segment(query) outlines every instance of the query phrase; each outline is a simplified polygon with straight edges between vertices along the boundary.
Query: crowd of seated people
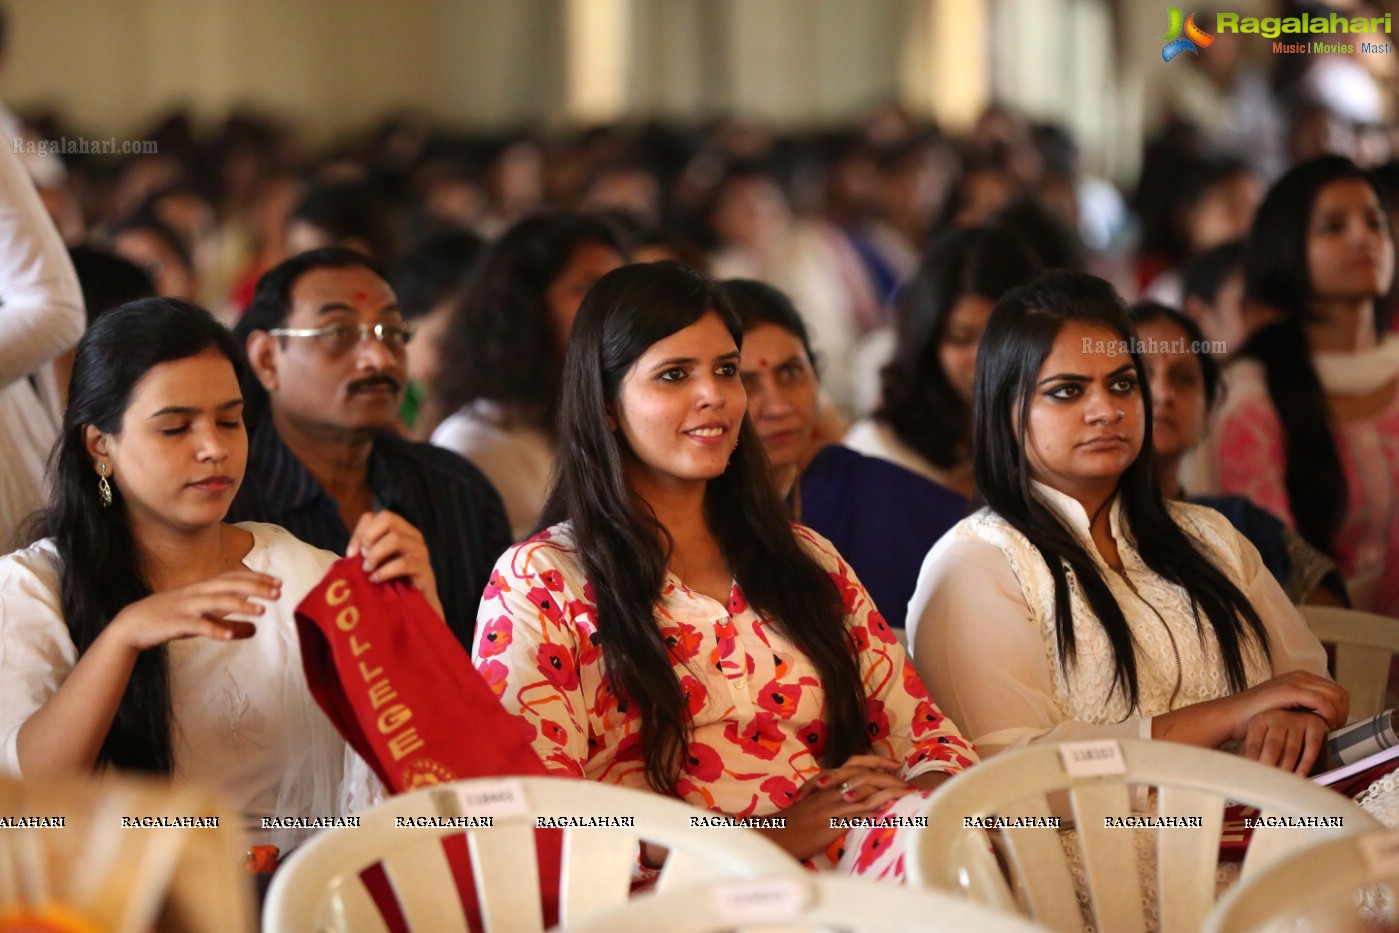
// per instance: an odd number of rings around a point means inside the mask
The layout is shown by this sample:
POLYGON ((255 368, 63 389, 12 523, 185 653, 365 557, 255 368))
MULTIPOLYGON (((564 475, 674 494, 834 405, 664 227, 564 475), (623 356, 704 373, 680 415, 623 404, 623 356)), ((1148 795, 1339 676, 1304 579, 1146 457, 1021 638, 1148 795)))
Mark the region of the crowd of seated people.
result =
MULTIPOLYGON (((0 290, 0 769, 30 779, 119 768, 212 783, 249 816, 334 816, 368 807, 386 791, 316 707, 304 677, 293 611, 338 556, 357 557, 374 579, 414 586, 552 772, 669 795, 726 815, 784 814, 771 839, 808 866, 901 880, 906 834, 833 825, 833 818, 913 817, 943 781, 1010 747, 1088 737, 1130 737, 1217 747, 1305 776, 1350 707, 1298 605, 1347 605, 1399 618, 1399 336, 1391 332, 1395 255, 1386 178, 1338 153, 1304 160, 1281 175, 1206 150, 1152 152, 1188 195, 1135 242, 1060 131, 995 108, 963 139, 895 112, 859 131, 779 139, 752 125, 610 127, 586 137, 476 139, 385 130, 305 165, 289 162, 288 130, 242 118, 199 147, 176 121, 160 154, 114 164, 77 160, 66 178, 91 193, 70 257, 17 160, 0 146, 0 290)), ((304 832, 258 840, 290 848, 304 832)))

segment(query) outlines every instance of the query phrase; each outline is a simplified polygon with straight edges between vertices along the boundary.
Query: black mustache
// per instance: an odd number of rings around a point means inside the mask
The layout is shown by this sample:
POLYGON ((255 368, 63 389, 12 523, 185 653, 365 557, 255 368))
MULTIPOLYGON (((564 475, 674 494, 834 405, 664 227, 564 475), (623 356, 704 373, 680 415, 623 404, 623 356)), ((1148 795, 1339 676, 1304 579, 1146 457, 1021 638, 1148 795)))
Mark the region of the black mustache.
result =
POLYGON ((348 387, 348 393, 353 394, 382 385, 387 386, 397 392, 403 388, 401 382, 392 376, 383 375, 369 377, 350 383, 348 387))

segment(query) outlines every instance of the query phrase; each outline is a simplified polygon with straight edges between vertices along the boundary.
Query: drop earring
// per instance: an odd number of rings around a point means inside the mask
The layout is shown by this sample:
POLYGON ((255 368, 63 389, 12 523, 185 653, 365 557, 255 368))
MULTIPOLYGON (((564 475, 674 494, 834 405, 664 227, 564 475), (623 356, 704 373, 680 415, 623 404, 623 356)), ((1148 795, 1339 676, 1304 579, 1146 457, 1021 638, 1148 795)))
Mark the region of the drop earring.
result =
POLYGON ((98 495, 100 504, 104 509, 111 507, 113 500, 113 495, 111 485, 106 475, 107 469, 105 463, 99 465, 99 472, 100 476, 98 484, 98 495))

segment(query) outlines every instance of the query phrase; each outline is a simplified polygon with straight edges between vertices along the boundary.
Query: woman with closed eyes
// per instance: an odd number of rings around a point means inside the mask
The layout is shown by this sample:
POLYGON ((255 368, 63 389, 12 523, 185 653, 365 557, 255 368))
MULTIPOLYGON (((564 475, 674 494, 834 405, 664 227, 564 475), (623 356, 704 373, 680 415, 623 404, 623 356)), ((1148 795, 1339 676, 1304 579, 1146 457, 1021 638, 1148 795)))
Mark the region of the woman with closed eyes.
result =
MULTIPOLYGON (((272 524, 223 521, 246 472, 248 447, 239 377, 246 365, 234 338, 207 311, 178 300, 153 297, 105 313, 78 343, 61 434, 53 460, 53 491, 30 547, 0 558, 0 770, 31 780, 112 769, 140 771, 201 783, 224 792, 247 818, 251 840, 287 847, 306 835, 306 830, 262 830, 262 817, 336 817, 372 803, 379 785, 313 702, 304 674, 293 610, 337 558, 272 524)), ((381 512, 364 516, 349 546, 380 579, 406 577, 440 606, 423 538, 399 516, 381 512)))

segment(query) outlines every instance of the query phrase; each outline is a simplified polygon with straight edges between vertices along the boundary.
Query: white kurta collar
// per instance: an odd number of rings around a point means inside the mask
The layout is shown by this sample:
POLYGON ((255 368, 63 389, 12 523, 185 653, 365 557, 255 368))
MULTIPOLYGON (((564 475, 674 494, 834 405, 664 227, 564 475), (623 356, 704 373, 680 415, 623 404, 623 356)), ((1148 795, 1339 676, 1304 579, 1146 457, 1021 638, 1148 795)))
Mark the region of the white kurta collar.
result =
MULTIPOLYGON (((1082 504, 1073 497, 1039 481, 1031 480, 1032 491, 1044 504, 1048 506, 1075 535, 1088 553, 1101 563, 1102 559, 1092 539, 1089 516, 1082 504)), ((1121 495, 1115 492, 1109 508, 1109 523, 1110 532, 1120 551, 1131 546, 1121 509, 1121 495)))

